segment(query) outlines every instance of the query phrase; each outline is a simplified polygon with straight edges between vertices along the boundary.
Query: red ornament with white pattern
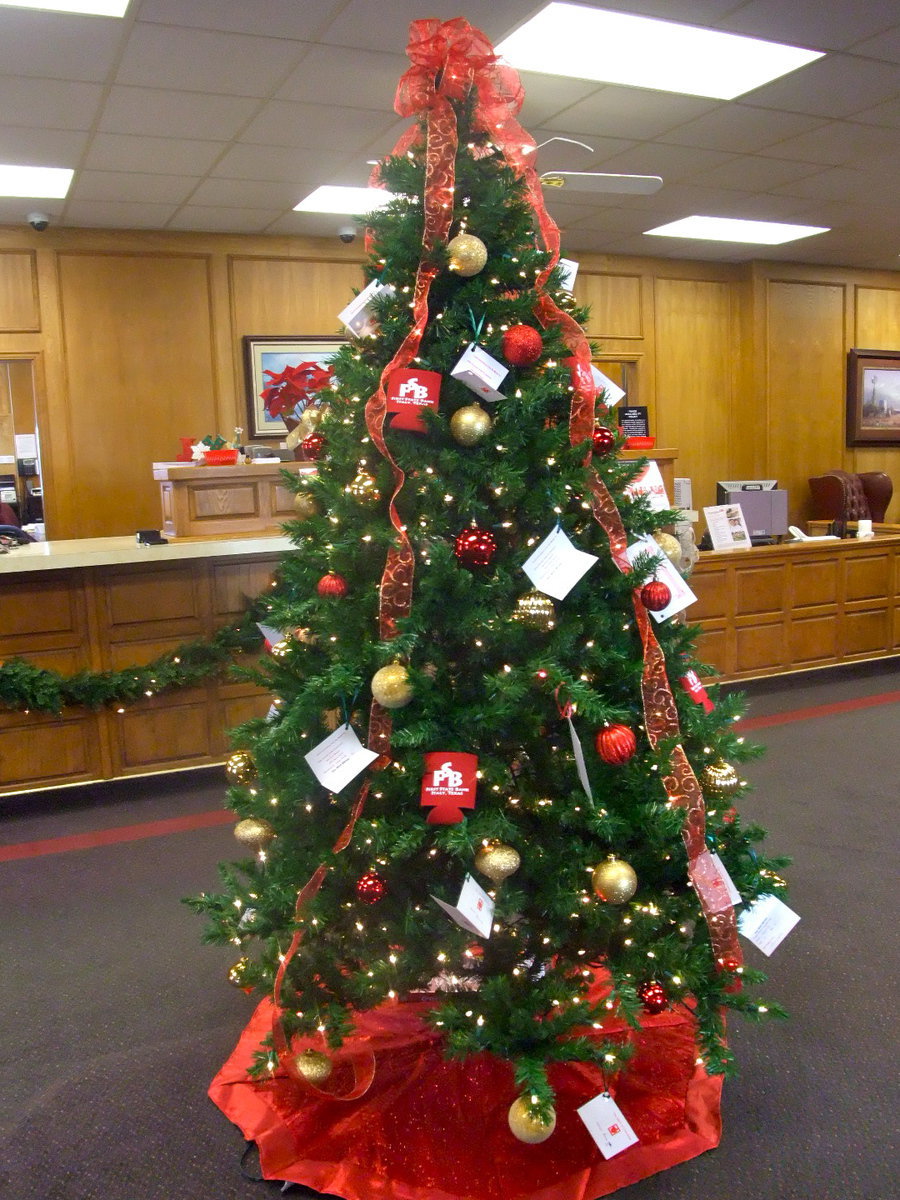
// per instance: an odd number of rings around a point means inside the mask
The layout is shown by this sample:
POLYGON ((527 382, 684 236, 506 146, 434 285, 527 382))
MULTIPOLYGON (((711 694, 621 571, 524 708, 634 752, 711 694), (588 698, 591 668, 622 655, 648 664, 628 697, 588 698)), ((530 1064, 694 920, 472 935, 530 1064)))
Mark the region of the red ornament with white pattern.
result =
POLYGON ((644 607, 651 611, 663 611, 671 601, 671 591, 667 584, 659 580, 652 580, 641 587, 640 597, 644 607))
POLYGON ((629 727, 622 724, 610 724, 598 731, 595 741, 597 752, 604 761, 611 765, 625 765, 634 755, 637 748, 637 743, 635 734, 629 727))

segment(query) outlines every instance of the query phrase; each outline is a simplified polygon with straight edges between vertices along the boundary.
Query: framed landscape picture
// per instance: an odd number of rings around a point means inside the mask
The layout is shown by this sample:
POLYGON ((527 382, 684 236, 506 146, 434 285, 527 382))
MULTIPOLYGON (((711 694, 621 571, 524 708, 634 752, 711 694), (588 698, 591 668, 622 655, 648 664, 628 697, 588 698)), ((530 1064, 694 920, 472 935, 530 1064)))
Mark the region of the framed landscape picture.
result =
POLYGON ((887 443, 900 444, 900 350, 881 351, 852 349, 848 357, 847 398, 847 442, 849 446, 882 444, 887 443))
POLYGON ((312 362, 319 366, 324 366, 346 341, 340 337, 294 335, 280 336, 261 336, 247 335, 243 340, 248 419, 246 440, 267 439, 285 439, 287 426, 280 416, 272 418, 266 410, 261 394, 272 380, 266 372, 280 374, 287 366, 295 367, 303 363, 312 362))

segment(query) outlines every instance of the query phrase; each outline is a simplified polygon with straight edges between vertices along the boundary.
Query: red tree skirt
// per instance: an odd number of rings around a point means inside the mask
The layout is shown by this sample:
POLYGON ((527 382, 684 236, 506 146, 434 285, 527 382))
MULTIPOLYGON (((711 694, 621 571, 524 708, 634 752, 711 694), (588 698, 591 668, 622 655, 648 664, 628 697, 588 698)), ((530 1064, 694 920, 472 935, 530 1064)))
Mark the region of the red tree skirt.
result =
MULTIPOLYGON (((508 1130, 507 1111, 517 1094, 510 1065, 484 1053, 457 1063, 443 1060, 434 1032, 422 1021, 429 1002, 394 1003, 358 1016, 357 1029, 374 1051, 377 1064, 373 1083, 362 1099, 346 1102, 327 1097, 279 1072, 264 1081, 249 1080, 246 1072, 271 1025, 272 1003, 263 1000, 208 1092, 214 1102, 258 1148, 264 1178, 288 1181, 351 1200, 593 1200, 715 1147, 720 1140, 721 1077, 709 1076, 696 1063, 695 1027, 690 1016, 668 1012, 645 1018, 634 1056, 611 1091, 640 1141, 606 1162, 575 1111, 604 1089, 598 1071, 578 1064, 556 1064, 549 1073, 556 1092, 557 1128, 542 1145, 523 1145, 508 1130)), ((614 1035, 623 1026, 610 1020, 598 1037, 614 1035)))

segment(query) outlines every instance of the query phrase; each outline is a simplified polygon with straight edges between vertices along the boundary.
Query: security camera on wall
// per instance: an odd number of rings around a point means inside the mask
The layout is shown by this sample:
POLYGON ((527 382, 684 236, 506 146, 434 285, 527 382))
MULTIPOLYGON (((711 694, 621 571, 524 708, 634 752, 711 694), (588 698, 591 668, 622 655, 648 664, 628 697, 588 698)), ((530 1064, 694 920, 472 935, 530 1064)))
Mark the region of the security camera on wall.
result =
POLYGON ((50 223, 50 216, 44 212, 36 211, 28 214, 26 219, 31 227, 37 231, 43 231, 47 229, 50 223))
POLYGON ((350 244, 355 240, 357 233, 356 227, 352 225, 347 225, 339 227, 338 235, 341 241, 346 244, 350 244))

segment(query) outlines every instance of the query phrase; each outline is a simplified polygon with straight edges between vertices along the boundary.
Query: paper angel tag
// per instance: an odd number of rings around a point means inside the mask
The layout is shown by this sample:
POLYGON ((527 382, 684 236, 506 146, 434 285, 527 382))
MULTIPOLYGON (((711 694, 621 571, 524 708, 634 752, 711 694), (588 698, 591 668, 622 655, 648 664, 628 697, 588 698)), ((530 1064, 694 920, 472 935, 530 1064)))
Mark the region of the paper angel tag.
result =
POLYGON ((578 1114, 605 1159, 611 1158, 639 1141, 638 1137, 609 1093, 604 1092, 577 1109, 578 1114))
POLYGON ((626 394, 625 390, 601 372, 597 367, 592 364, 591 369, 593 381, 601 398, 601 403, 608 408, 612 408, 622 400, 626 394))
POLYGON ((338 792, 379 756, 363 746, 351 726, 342 725, 304 756, 305 760, 320 784, 333 792, 338 792))
POLYGON ((463 354, 451 371, 451 376, 458 380, 484 400, 494 402, 505 399, 498 389, 508 373, 508 369, 475 343, 470 343, 463 354))
POLYGON ((468 931, 486 939, 490 936, 493 920, 494 902, 471 875, 467 874, 456 906, 449 905, 437 897, 431 896, 441 908, 448 913, 457 924, 468 931))
POLYGON ((645 536, 626 548, 626 556, 633 565, 639 555, 648 554, 656 556, 655 578, 668 585, 671 595, 670 603, 662 610, 652 611, 651 615, 659 622, 697 602, 697 597, 661 550, 658 544, 650 536, 645 536))
POLYGON ((579 550, 558 524, 553 532, 539 544, 523 565, 523 569, 535 588, 556 599, 562 600, 599 559, 595 556, 579 550))
POLYGON ((372 301, 378 296, 394 294, 394 287, 382 284, 374 278, 338 315, 338 319, 354 335, 359 338, 372 336, 379 327, 371 307, 372 301))
POLYGON ((766 955, 771 955, 801 918, 773 894, 762 894, 738 918, 738 931, 766 955))

